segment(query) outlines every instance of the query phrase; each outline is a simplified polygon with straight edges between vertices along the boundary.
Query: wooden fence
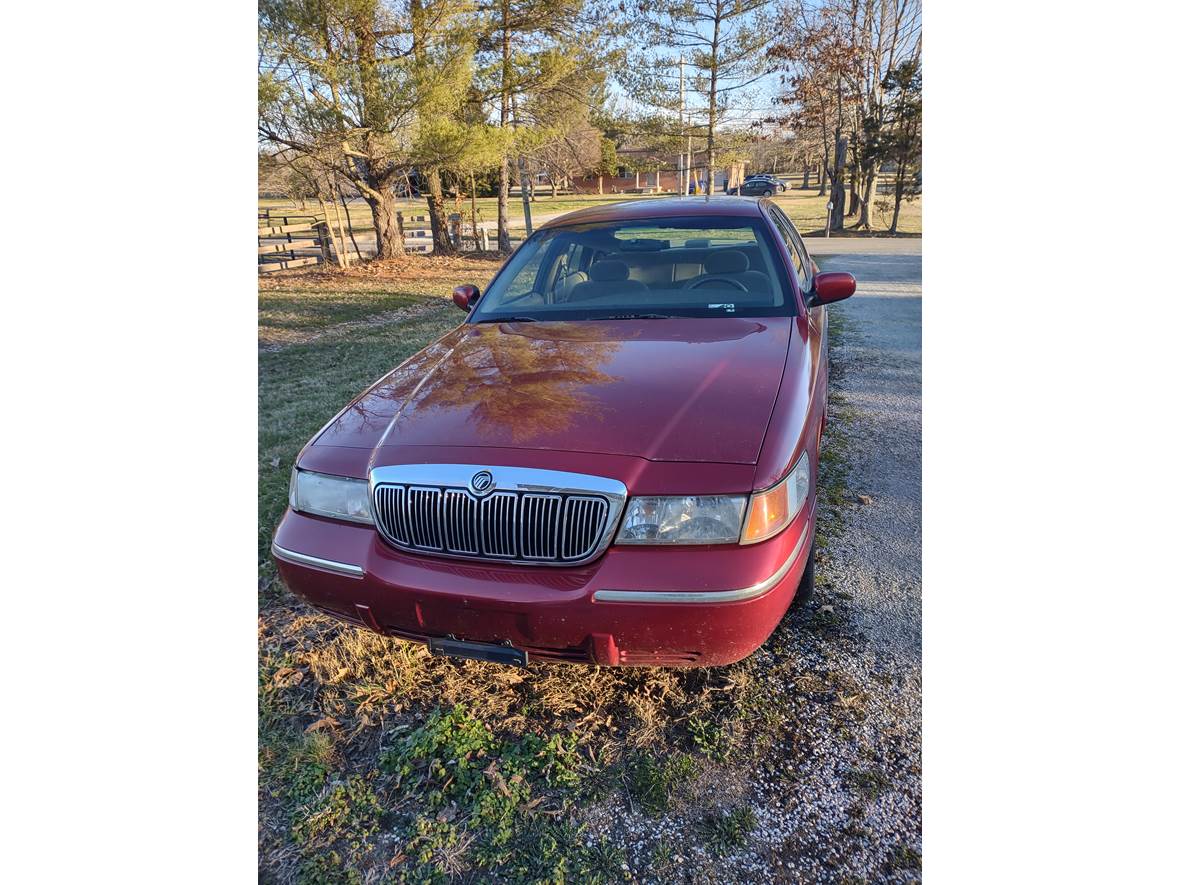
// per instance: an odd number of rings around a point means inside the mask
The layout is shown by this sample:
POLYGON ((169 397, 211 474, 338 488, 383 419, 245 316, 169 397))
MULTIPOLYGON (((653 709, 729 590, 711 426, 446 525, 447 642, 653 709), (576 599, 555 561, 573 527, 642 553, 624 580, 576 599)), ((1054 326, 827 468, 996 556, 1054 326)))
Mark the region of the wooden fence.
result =
MULTIPOLYGON (((451 241, 457 245, 460 251, 489 251, 495 241, 494 233, 490 235, 485 227, 478 227, 473 230, 470 218, 459 213, 449 213, 448 218, 448 235, 451 241)), ((406 251, 424 253, 433 251, 434 243, 428 215, 404 215, 399 210, 397 217, 406 251)))
POLYGON ((258 273, 265 273, 313 264, 317 264, 330 258, 327 246, 326 223, 317 215, 300 214, 294 211, 264 209, 258 213, 258 273))
MULTIPOLYGON (((375 246, 370 232, 355 233, 335 202, 321 203, 321 212, 271 207, 259 209, 258 258, 259 274, 329 262, 345 267, 358 260, 375 256, 375 246)), ((496 246, 495 231, 489 233, 486 227, 472 225, 470 218, 454 212, 448 216, 448 237, 463 251, 488 251, 496 246)), ((426 214, 411 215, 398 211, 396 215, 405 250, 410 253, 428 253, 433 251, 434 243, 429 218, 426 214)), ((511 242, 520 242, 515 235, 511 242)))

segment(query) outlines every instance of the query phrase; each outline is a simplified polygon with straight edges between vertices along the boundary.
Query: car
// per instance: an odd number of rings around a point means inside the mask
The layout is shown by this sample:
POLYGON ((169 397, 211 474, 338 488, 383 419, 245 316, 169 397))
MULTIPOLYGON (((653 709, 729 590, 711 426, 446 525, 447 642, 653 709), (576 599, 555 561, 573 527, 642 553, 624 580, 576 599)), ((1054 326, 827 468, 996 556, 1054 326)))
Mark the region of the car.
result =
POLYGON ((466 320, 386 374, 330 419, 299 453, 292 472, 289 504, 273 536, 272 552, 284 584, 325 613, 388 636, 426 643, 432 653, 523 666, 535 659, 603 665, 692 667, 728 664, 746 657, 766 641, 795 598, 805 598, 814 583, 817 476, 828 394, 827 305, 853 295, 856 283, 848 273, 818 273, 794 225, 770 200, 714 196, 651 199, 587 208, 550 221, 522 242, 485 289, 460 284, 451 296, 466 320))
POLYGON ((780 193, 785 189, 781 182, 768 176, 756 175, 747 177, 738 188, 731 188, 726 192, 731 195, 752 196, 770 196, 780 193))

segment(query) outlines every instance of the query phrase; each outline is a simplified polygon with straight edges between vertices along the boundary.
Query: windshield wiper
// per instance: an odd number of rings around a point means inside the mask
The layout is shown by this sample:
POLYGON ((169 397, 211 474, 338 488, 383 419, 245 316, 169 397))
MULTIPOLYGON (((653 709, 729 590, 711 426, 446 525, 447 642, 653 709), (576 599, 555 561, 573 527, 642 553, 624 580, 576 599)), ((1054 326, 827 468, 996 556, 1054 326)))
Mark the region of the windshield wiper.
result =
POLYGON ((656 313, 646 313, 642 314, 636 313, 626 314, 610 315, 600 319, 615 320, 638 319, 666 319, 673 318, 669 315, 656 313))
POLYGON ((536 322, 537 318, 526 316, 514 316, 510 317, 491 317, 479 320, 475 324, 494 323, 536 322))

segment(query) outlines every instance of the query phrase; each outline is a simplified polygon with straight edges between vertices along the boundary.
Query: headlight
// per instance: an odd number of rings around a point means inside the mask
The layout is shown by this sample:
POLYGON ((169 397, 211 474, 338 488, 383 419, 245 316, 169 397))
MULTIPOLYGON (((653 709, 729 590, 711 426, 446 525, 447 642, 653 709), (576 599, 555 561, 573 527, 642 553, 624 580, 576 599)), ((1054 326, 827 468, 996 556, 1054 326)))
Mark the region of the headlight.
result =
POLYGON ((369 504, 368 485, 366 481, 293 469, 290 490, 290 505, 292 509, 300 512, 371 524, 372 520, 369 504))
POLYGON ((749 544, 759 542, 774 536, 783 531, 802 508, 807 499, 810 489, 810 469, 808 456, 804 451, 789 474, 771 488, 752 495, 749 515, 742 535, 741 544, 749 544))
POLYGON ((630 499, 616 542, 620 544, 709 544, 734 543, 739 539, 746 500, 746 496, 680 496, 676 497, 638 497, 630 499))

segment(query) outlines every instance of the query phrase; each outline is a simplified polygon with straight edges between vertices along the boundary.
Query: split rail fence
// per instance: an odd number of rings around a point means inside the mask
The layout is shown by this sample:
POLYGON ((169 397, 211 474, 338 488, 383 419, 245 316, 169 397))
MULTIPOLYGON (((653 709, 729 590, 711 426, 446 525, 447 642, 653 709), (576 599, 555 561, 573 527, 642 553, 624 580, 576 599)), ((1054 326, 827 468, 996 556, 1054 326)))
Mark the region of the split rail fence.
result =
MULTIPOLYGON (((366 244, 361 247, 356 234, 335 202, 321 205, 320 213, 281 208, 264 208, 258 212, 258 260, 259 274, 323 263, 333 263, 345 267, 360 259, 375 256, 375 247, 371 234, 362 234, 366 244)), ((491 251, 497 238, 483 226, 475 226, 457 212, 448 217, 448 237, 463 251, 491 251)), ((428 253, 433 251, 434 243, 428 215, 422 214, 407 214, 397 211, 397 220, 406 252, 428 253)), ((510 239, 513 244, 520 241, 515 236, 510 239)))
POLYGON ((279 214, 264 209, 259 215, 258 246, 258 261, 259 273, 265 273, 321 263, 331 259, 326 248, 326 223, 316 215, 300 214, 295 212, 279 214))

